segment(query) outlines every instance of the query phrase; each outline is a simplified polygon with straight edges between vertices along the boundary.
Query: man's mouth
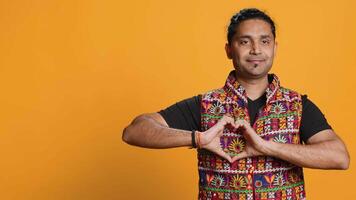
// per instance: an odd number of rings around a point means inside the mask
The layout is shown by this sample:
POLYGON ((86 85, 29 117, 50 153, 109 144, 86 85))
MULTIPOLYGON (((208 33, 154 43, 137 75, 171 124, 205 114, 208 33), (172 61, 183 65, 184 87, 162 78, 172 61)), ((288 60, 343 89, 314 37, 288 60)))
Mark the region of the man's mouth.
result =
POLYGON ((254 63, 254 64, 258 64, 262 62, 264 62, 264 60, 262 59, 248 59, 247 62, 254 63))

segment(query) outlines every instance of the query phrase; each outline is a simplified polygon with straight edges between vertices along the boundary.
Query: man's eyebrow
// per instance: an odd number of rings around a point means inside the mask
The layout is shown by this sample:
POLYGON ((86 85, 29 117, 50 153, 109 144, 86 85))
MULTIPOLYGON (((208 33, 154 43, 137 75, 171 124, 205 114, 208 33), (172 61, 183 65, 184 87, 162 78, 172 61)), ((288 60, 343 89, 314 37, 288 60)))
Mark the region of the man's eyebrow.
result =
POLYGON ((243 35, 236 37, 239 39, 247 38, 248 39, 253 38, 251 36, 247 35, 243 35))
MULTIPOLYGON (((246 39, 250 39, 253 37, 249 35, 243 35, 236 37, 239 39, 248 38, 246 39)), ((262 35, 259 37, 263 39, 266 38, 271 38, 271 36, 269 35, 262 35)))
POLYGON ((269 35, 262 35, 261 38, 271 38, 271 36, 269 35))

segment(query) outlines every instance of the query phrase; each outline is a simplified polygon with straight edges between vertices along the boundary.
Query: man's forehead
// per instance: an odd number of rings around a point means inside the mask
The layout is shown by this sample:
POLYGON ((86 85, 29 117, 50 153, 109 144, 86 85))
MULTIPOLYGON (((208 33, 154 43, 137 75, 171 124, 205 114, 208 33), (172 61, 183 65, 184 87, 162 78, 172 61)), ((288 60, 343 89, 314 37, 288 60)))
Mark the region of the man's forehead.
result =
POLYGON ((263 20, 259 19, 250 19, 242 22, 236 27, 236 33, 235 35, 239 38, 273 38, 273 36, 271 26, 269 23, 263 20))

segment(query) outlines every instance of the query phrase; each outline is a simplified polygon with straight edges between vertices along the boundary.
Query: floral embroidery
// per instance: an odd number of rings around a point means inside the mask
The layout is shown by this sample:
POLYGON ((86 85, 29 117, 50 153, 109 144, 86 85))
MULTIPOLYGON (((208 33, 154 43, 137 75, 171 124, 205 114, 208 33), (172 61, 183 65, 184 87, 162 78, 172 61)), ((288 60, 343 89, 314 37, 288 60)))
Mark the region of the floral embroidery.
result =
POLYGON ((273 184, 277 186, 281 186, 285 184, 285 179, 284 181, 283 174, 282 173, 278 173, 274 180, 273 184))
POLYGON ((216 175, 212 182, 212 186, 213 185, 217 187, 223 187, 225 183, 224 179, 221 175, 217 175, 217 177, 216 175))
POLYGON ((279 103, 277 103, 272 107, 271 112, 276 114, 280 114, 286 111, 286 110, 282 104, 278 102, 279 103))
POLYGON ((236 189, 245 188, 246 186, 246 181, 244 177, 237 175, 238 176, 234 176, 230 185, 232 187, 236 189))
MULTIPOLYGON (((198 150, 198 161, 200 181, 199 186, 199 199, 203 200, 214 199, 305 199, 303 173, 300 167, 273 157, 265 156, 249 157, 230 163, 225 159, 207 150, 198 150)), ((266 140, 272 140, 276 142, 300 144, 299 128, 302 110, 301 103, 301 95, 294 91, 281 87, 277 76, 273 75, 273 80, 268 86, 266 96, 267 98, 265 107, 258 113, 256 121, 252 127, 260 137, 266 140)), ((202 132, 208 129, 216 124, 223 114, 228 113, 232 115, 235 119, 244 119, 250 122, 247 104, 247 98, 245 89, 236 81, 233 71, 231 72, 226 81, 224 87, 210 91, 202 95, 201 105, 201 122, 202 132)), ((242 152, 246 145, 242 133, 237 130, 226 127, 223 132, 220 139, 220 144, 223 151, 231 155, 236 155, 242 152)))
POLYGON ((215 105, 214 103, 210 109, 210 112, 214 114, 215 115, 219 115, 223 113, 225 113, 225 109, 224 108, 220 102, 216 102, 215 105))
POLYGON ((233 153, 237 154, 241 152, 244 148, 245 145, 243 141, 244 140, 234 139, 233 140, 229 146, 229 151, 230 149, 233 153))
POLYGON ((273 141, 280 143, 286 143, 287 141, 287 140, 283 135, 279 134, 278 136, 273 139, 273 141))

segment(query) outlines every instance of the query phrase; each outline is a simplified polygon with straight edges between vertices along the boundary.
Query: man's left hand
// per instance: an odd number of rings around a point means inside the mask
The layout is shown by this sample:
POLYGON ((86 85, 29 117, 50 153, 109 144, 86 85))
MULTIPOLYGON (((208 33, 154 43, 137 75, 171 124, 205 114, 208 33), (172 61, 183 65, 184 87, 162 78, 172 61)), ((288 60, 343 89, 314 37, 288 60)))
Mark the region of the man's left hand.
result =
POLYGON ((234 122, 238 128, 238 126, 241 128, 239 128, 243 135, 246 141, 246 145, 243 151, 241 152, 236 156, 232 157, 232 162, 243 158, 255 156, 264 155, 264 152, 266 148, 266 144, 267 146, 269 142, 263 139, 259 136, 257 134, 255 131, 246 120, 238 120, 234 122))

